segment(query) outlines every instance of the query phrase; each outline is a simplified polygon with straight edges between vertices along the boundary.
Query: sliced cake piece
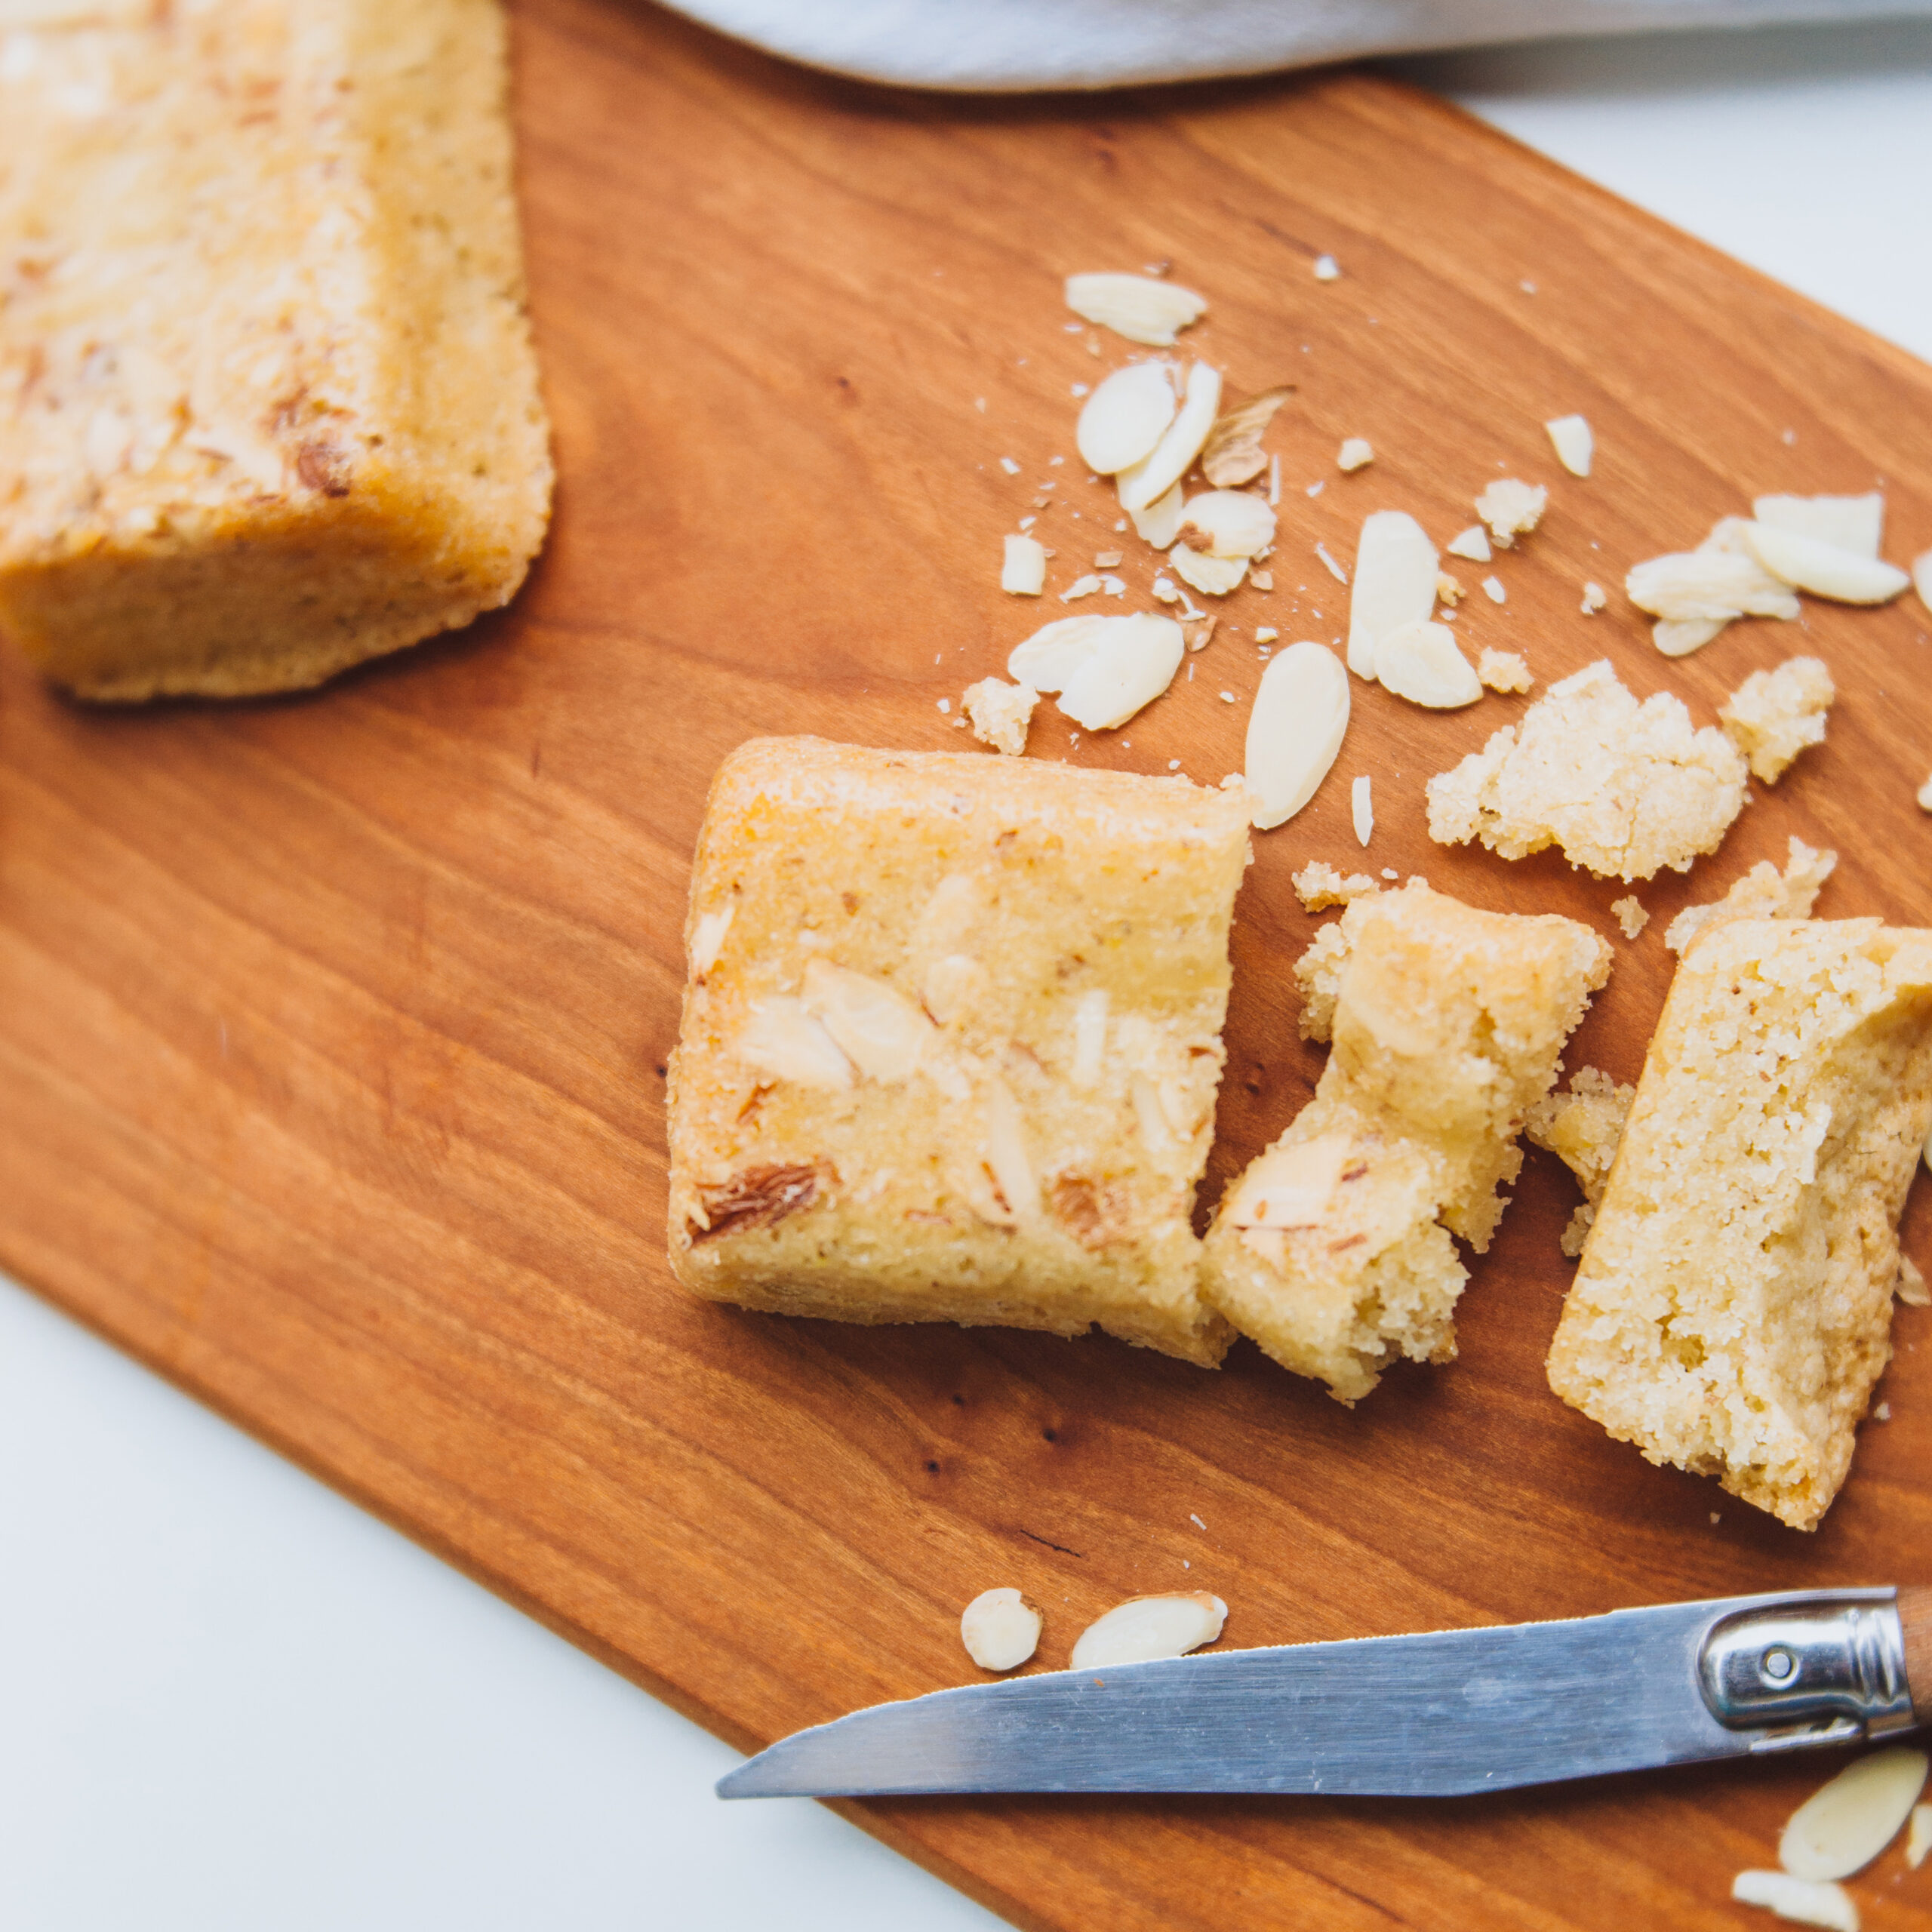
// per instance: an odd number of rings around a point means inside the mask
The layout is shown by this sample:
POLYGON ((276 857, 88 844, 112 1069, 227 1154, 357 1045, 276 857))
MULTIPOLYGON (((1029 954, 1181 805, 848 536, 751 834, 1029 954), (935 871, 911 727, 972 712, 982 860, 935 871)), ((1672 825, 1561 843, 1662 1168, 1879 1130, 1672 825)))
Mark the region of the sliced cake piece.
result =
POLYGON ((552 472, 525 309, 506 103, 506 26, 499 0, 176 0, 174 5, 38 7, 10 11, 0 69, 0 220, 11 253, 1 315, 0 622, 49 678, 85 697, 133 700, 162 694, 242 694, 300 688, 508 601, 545 532, 552 472))
POLYGON ((1814 1528, 1844 1479, 1870 1392, 1889 1358, 1890 1303, 1900 1271, 1897 1223, 1932 1112, 1932 931, 1887 928, 1875 918, 1822 922, 1737 918, 1698 936, 1678 969, 1548 1361, 1555 1393, 1655 1461, 1718 1476, 1725 1489, 1799 1528, 1814 1528))
POLYGON ((1247 795, 1168 780, 970 755, 884 753, 797 738, 756 740, 732 753, 715 780, 696 858, 688 934, 691 970, 670 1085, 670 1257, 680 1280, 702 1295, 760 1309, 869 1323, 941 1320, 1079 1333, 1096 1322, 1114 1335, 1207 1365, 1219 1361, 1231 1332, 1199 1293, 1191 1208, 1208 1151, 1220 1069, 1232 903, 1248 857, 1247 795))
POLYGON ((1340 921, 1323 928, 1297 971, 1305 995, 1304 1031, 1334 1045, 1313 1099, 1279 1139, 1230 1187, 1205 1240, 1201 1271, 1204 1292, 1237 1327, 1287 1368, 1325 1381, 1347 1403, 1373 1389, 1383 1369, 1398 1357, 1442 1361, 1454 1356, 1454 1309, 1467 1276, 1451 1236, 1484 1251, 1506 1201, 1497 1191, 1521 1169, 1517 1137, 1528 1110, 1554 1084, 1564 1043, 1608 974, 1612 949, 1586 924, 1558 915, 1524 916, 1478 911, 1414 879, 1404 889, 1355 900, 1340 921))

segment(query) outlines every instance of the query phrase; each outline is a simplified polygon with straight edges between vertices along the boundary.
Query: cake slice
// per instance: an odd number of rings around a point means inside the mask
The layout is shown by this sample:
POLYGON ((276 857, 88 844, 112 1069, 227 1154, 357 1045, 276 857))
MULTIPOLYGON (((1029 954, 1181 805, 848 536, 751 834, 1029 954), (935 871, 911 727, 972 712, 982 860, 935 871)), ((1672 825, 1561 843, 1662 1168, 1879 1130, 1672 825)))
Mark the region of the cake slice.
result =
POLYGON ((1555 1392, 1654 1461, 1719 1477, 1725 1489, 1799 1528, 1814 1528, 1843 1481, 1870 1393, 1889 1358, 1890 1306, 1900 1269, 1897 1225, 1932 1112, 1932 931, 1887 928, 1875 918, 1820 922, 1737 918, 1698 936, 1678 967, 1548 1360, 1555 1392))
POLYGON ((174 5, 30 8, 7 32, 0 69, 0 221, 11 251, 0 315, 0 623, 51 680, 91 699, 257 693, 300 688, 507 601, 546 530, 552 472, 525 306, 506 100, 506 26, 498 0, 176 0, 174 5))
POLYGON ((1609 972, 1611 948, 1586 924, 1558 915, 1524 916, 1478 911, 1412 879, 1402 890, 1358 900, 1319 934, 1300 965, 1306 1034, 1334 1042, 1314 1097, 1283 1134, 1229 1189, 1204 1244, 1202 1287, 1233 1324, 1290 1370, 1322 1380, 1346 1403, 1368 1393, 1391 1361, 1454 1358, 1454 1309, 1468 1276, 1451 1236, 1484 1251, 1507 1200, 1497 1191, 1521 1169, 1518 1136, 1529 1109, 1549 1092, 1561 1067, 1561 1049, 1609 972))
POLYGON ((1219 1361, 1231 1331, 1199 1294, 1192 1204, 1208 1152, 1221 1065, 1232 903, 1249 856, 1245 793, 1030 760, 870 751, 795 737, 754 740, 731 755, 715 779, 694 865, 688 934, 690 973, 671 1078, 669 1254, 679 1280, 701 1295, 758 1309, 868 1323, 939 1320, 1080 1333, 1091 1326, 1204 1365, 1219 1361))

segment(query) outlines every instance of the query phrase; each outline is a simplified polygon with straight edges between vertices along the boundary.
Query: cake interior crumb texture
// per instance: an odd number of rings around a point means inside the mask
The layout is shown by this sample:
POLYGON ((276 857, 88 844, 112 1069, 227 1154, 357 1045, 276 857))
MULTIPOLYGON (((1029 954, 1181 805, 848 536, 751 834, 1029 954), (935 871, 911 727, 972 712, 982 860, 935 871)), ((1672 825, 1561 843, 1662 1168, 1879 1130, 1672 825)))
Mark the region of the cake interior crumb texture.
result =
POLYGON ((0 318, 0 376, 11 400, 0 436, 0 623, 51 678, 86 697, 127 701, 163 694, 237 694, 300 688, 508 601, 543 538, 552 472, 525 306, 506 106, 506 26, 498 0, 110 0, 100 8, 38 8, 6 35, 0 76, 0 219, 14 253, 0 318))
POLYGON ((1531 1106, 1526 1116, 1524 1134, 1534 1144, 1557 1155, 1571 1170, 1585 1195, 1559 1239, 1562 1253, 1574 1259, 1580 1256, 1604 1192, 1635 1094, 1634 1087, 1617 1082, 1602 1070, 1588 1066, 1577 1069, 1564 1092, 1552 1092, 1531 1106))
POLYGON ((1486 1251, 1523 1159, 1516 1139, 1526 1113, 1552 1086, 1564 1043, 1609 973, 1611 947, 1585 924, 1561 917, 1480 912, 1414 880, 1401 890, 1359 899, 1318 936, 1298 970, 1306 1001, 1303 1031, 1334 1044, 1314 1097, 1280 1138, 1229 1189, 1204 1245, 1202 1279, 1210 1299, 1284 1367, 1321 1380, 1344 1402, 1365 1395, 1395 1358, 1446 1361, 1455 1355, 1454 1310, 1468 1275, 1451 1236, 1486 1251))
POLYGON ((1678 968, 1548 1361, 1556 1393, 1656 1462, 1719 1476, 1725 1489, 1799 1528, 1814 1528, 1845 1478, 1857 1423, 1889 1357, 1890 1301, 1900 1271, 1897 1225, 1932 1112, 1932 931, 1888 928, 1875 918, 1825 922, 1739 918, 1700 935, 1678 968))
POLYGON ((1684 872, 1699 854, 1715 851, 1745 802, 1746 758, 1717 727, 1694 728, 1682 701, 1664 691, 1639 702, 1621 684, 1607 660, 1599 660, 1552 687, 1545 697, 1451 770, 1432 778, 1427 786, 1429 835, 1440 844, 1480 841, 1506 859, 1516 859, 1556 844, 1573 865, 1627 881, 1648 878, 1664 866, 1684 872))
POLYGON ((974 754, 881 753, 801 738, 755 740, 729 756, 714 781, 695 863, 688 937, 691 970, 670 1085, 670 1255, 678 1278, 700 1294, 761 1309, 862 1322, 942 1320, 1081 1333, 1091 1326, 1204 1365, 1219 1361, 1232 1331, 1200 1294, 1191 1210, 1208 1149, 1221 1066, 1232 904, 1249 855, 1246 795, 1167 780, 974 754))

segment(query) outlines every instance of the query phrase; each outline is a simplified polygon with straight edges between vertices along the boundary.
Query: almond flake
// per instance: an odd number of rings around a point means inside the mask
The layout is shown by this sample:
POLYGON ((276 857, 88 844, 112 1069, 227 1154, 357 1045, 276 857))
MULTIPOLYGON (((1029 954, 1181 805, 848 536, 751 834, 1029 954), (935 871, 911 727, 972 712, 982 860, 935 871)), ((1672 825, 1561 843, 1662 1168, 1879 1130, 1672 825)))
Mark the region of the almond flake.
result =
POLYGON ((1486 648, 1480 654, 1477 672, 1482 685, 1500 693, 1521 693, 1531 689, 1534 681, 1525 660, 1519 654, 1486 648))
POLYGON ((1494 602, 1500 605, 1506 602, 1507 596, 1506 589, 1499 577, 1492 574, 1482 580, 1481 586, 1486 595, 1494 602))
POLYGON ((1277 641, 1280 634, 1278 627, 1267 625, 1257 625, 1254 633, 1254 641, 1258 646, 1277 641))
POLYGON ((1272 592, 1275 586, 1272 572, 1264 570, 1254 570, 1251 571, 1249 581, 1257 590, 1265 592, 1272 592))
POLYGON ((1206 1592, 1135 1598, 1117 1605, 1088 1626, 1073 1646, 1069 1665, 1075 1670, 1095 1669, 1181 1656, 1215 1641, 1221 1635, 1228 1609, 1224 1601, 1206 1592))
POLYGON ((1481 525, 1470 526, 1451 539, 1444 547, 1447 553, 1472 561, 1487 562, 1491 560, 1493 552, 1487 536, 1481 525))
POLYGON ((1218 412, 1222 383, 1220 373, 1204 363, 1195 362, 1189 370, 1183 406, 1152 452, 1140 461, 1120 472, 1117 488, 1121 506, 1131 513, 1149 507, 1180 481, 1200 453, 1218 412))
POLYGON ((1216 558, 1247 559, 1266 548, 1273 540, 1276 528, 1276 515, 1262 497, 1249 492, 1218 488, 1185 500, 1181 525, 1183 534, 1205 539, 1208 552, 1216 558))
POLYGON ((1715 620, 1719 624, 1746 614, 1789 620, 1798 617, 1800 605, 1788 586, 1764 570, 1752 555, 1730 549, 1721 534, 1694 552, 1666 555, 1637 564, 1627 574, 1625 588, 1633 604, 1655 617, 1679 623, 1715 620))
POLYGON ((796 997, 776 995, 755 1002, 733 1050, 737 1057, 774 1080, 832 1089, 848 1088, 854 1084, 852 1066, 821 1022, 796 997))
POLYGON ((1017 756, 1023 754, 1031 717, 1038 700, 1038 691, 1023 684, 1011 685, 990 676, 967 688, 961 703, 975 738, 1006 755, 1017 756))
POLYGON ((1283 385, 1259 392, 1226 410, 1215 420, 1201 452, 1201 467, 1208 481, 1217 489, 1229 489, 1254 479, 1269 464, 1260 444, 1276 411, 1292 391, 1293 385, 1283 385))
POLYGON ((990 986, 990 976, 980 961, 966 954, 952 953, 942 955, 929 964, 922 977, 921 986, 921 1002, 934 1023, 943 1027, 970 1015, 990 986))
POLYGON ((1916 801, 1921 809, 1932 813, 1932 776, 1929 776, 1925 782, 1919 789, 1916 795, 1916 801))
POLYGON ((1873 560, 1878 557, 1882 539, 1885 500, 1881 493, 1854 497, 1767 495, 1753 500, 1753 517, 1761 524, 1807 537, 1873 560))
POLYGON ((1932 550, 1929 550, 1917 558, 1912 567, 1913 578, 1919 599, 1929 611, 1932 611, 1932 550))
POLYGON ((1011 594, 1037 596, 1043 592, 1046 572, 1047 552, 1044 546, 1030 536, 1008 534, 1004 540, 1004 559, 1001 579, 1001 589, 1011 594))
POLYGON ((1738 1874, 1734 1881, 1731 1896, 1737 1902, 1767 1907, 1777 1916, 1788 1921, 1824 1928, 1824 1932, 1860 1932, 1860 1919, 1855 1903, 1837 1884, 1807 1881, 1779 1871, 1747 1870, 1738 1874))
POLYGON ((1196 321, 1208 309, 1204 298, 1178 284, 1124 273, 1091 272, 1069 275, 1064 288, 1067 306, 1089 323, 1109 328, 1126 339, 1148 346, 1172 346, 1180 331, 1196 321))
POLYGON ((1909 1868, 1916 1870, 1923 1865, 1929 1851, 1932 1851, 1932 1805, 1921 1804, 1915 1807, 1912 1814, 1905 1855, 1909 1868))
POLYGON ((1725 628, 1727 620, 1722 619, 1675 620, 1662 618, 1651 627, 1655 647, 1663 654, 1673 658, 1688 655, 1710 641, 1725 628))
POLYGON ((972 1661, 983 1670, 1009 1672, 1029 1660, 1036 1651, 1044 1620, 1040 1610, 1016 1588, 1007 1587, 987 1590, 973 1599, 961 1614, 960 1626, 962 1643, 972 1661))
POLYGON ((1423 620, 1401 626, 1382 636, 1375 648, 1376 681, 1394 694, 1428 709, 1457 709, 1478 700, 1482 695, 1482 684, 1457 647, 1453 632, 1443 626, 1423 620))
POLYGON ((934 1035, 933 1023, 917 1005, 883 980, 815 955, 807 962, 801 984, 802 1002, 865 1078, 888 1084, 903 1081, 916 1070, 934 1035))
POLYGON ((1359 844, 1366 848, 1371 840, 1374 823, 1370 774, 1361 774, 1352 780, 1351 798, 1353 827, 1359 844))
POLYGON ((1752 523, 1744 534, 1753 556, 1770 574, 1797 588, 1834 601, 1872 606, 1890 601, 1912 583, 1906 573, 1890 564, 1791 530, 1764 523, 1752 523))
POLYGON ((1582 613, 1586 616, 1592 615, 1605 608, 1607 601, 1607 594, 1601 586, 1593 580, 1586 580, 1583 586, 1580 608, 1582 613))
POLYGON ((1095 389, 1081 411, 1076 429, 1076 447, 1091 469, 1100 475, 1113 475, 1151 454, 1174 417, 1178 405, 1171 365, 1161 360, 1128 365, 1112 373, 1095 389))
POLYGON ((1316 555, 1337 581, 1346 586, 1349 583, 1346 571, 1327 550, 1324 543, 1318 541, 1314 547, 1316 555))
POLYGON ((1252 822, 1257 829, 1271 829, 1297 814, 1312 798, 1340 753, 1351 708, 1348 675, 1335 655, 1321 643, 1304 640, 1275 654, 1263 672, 1247 728, 1244 781, 1252 800, 1252 822))
POLYGON ((1313 273, 1316 279, 1324 281, 1331 281, 1340 278, 1342 272, 1335 257, 1332 254, 1323 254, 1315 257, 1313 265, 1313 273))
POLYGON ((690 968, 694 978, 702 982, 714 967, 735 915, 737 903, 736 894, 722 906, 709 909, 698 917, 693 926, 690 945, 690 968))
POLYGON ((1158 601, 1170 604, 1181 601, 1183 593, 1165 576, 1156 576, 1151 587, 1151 594, 1158 601))
POLYGON ((999 459, 1000 467, 1009 475, 1014 475, 1020 473, 1021 466, 1016 460, 1008 457, 1003 457, 999 459))
POLYGON ((1168 553, 1168 566, 1186 585, 1204 595, 1226 595, 1239 586, 1247 567, 1245 557, 1225 558, 1199 554, 1184 543, 1177 544, 1168 553))
POLYGON ((1932 1306, 1932 1287, 1928 1287, 1926 1277, 1911 1257, 1900 1252, 1898 1275, 1895 1287, 1896 1298, 1903 1304, 1914 1306, 1932 1306))
POLYGON ((1185 640, 1180 625, 1171 619, 1144 613, 1130 616, 1070 619, 1048 626, 1016 648, 1008 659, 1008 675, 1037 690, 1058 692, 1058 709, 1088 731, 1119 727, 1168 688, 1185 652, 1185 640))
POLYGON ((1858 1872, 1879 1855, 1905 1824, 1927 1781, 1928 1758, 1923 1749, 1894 1745, 1861 1758, 1827 1783, 1792 1815, 1780 1838, 1778 1857, 1786 1871, 1800 1878, 1817 1881, 1840 1880, 1858 1872))
POLYGON ((1104 1064, 1109 996, 1103 988, 1084 992, 1076 1004, 1074 1018, 1074 1046, 1069 1078, 1075 1087, 1087 1090, 1098 1084, 1104 1064))
POLYGON ((1533 531, 1540 521, 1547 505, 1548 491, 1543 486, 1531 486, 1517 478, 1501 478, 1491 483, 1474 504, 1496 544, 1504 548, 1512 547, 1516 537, 1533 531))
POLYGON ((1347 651, 1349 669, 1367 680, 1375 678, 1375 648, 1383 637, 1408 624, 1427 622, 1433 614, 1438 586, 1438 556, 1435 547, 1417 520, 1403 512, 1382 511, 1371 514, 1363 523, 1355 557, 1354 586, 1351 595, 1347 651))
POLYGON ((1358 437, 1344 439, 1339 450, 1337 460, 1338 466, 1346 472, 1352 472, 1374 461, 1374 451, 1367 440, 1358 437))
POLYGON ((1180 530, 1184 495, 1181 485, 1178 482, 1146 509, 1130 512, 1136 533, 1156 550, 1164 550, 1175 541, 1180 530))
POLYGON ((1123 561, 1123 553, 1117 551, 1103 551, 1095 553, 1093 560, 1094 568, 1101 571, 1109 571, 1118 568, 1123 561))
POLYGON ((1748 758, 1753 774, 1766 784, 1775 783, 1802 749, 1825 740, 1827 712, 1837 694, 1823 661, 1813 657, 1796 657, 1773 670, 1753 672, 1718 710, 1719 722, 1748 758))
POLYGON ((1593 451, 1593 436, 1588 421, 1579 414, 1546 421, 1544 426, 1560 462, 1570 473, 1580 478, 1588 478, 1591 472, 1593 451))
POLYGON ((1097 574, 1088 574, 1079 577, 1060 594, 1058 600, 1066 604, 1100 592, 1103 586, 1102 580, 1097 574))
POLYGON ((1633 940, 1638 937, 1648 923, 1651 915, 1633 894, 1612 901, 1610 909, 1626 939, 1633 940))
POLYGON ((1011 1214, 1020 1223, 1037 1218, 1041 1209, 1038 1184, 1026 1149, 1023 1122, 1017 1103, 1005 1082, 995 1075, 986 1081, 984 1115, 986 1131, 986 1164, 1011 1214))
POLYGON ((1218 617, 1209 616, 1183 623, 1183 629, 1188 650, 1191 652, 1198 652, 1205 648, 1212 639, 1219 621, 1218 617))

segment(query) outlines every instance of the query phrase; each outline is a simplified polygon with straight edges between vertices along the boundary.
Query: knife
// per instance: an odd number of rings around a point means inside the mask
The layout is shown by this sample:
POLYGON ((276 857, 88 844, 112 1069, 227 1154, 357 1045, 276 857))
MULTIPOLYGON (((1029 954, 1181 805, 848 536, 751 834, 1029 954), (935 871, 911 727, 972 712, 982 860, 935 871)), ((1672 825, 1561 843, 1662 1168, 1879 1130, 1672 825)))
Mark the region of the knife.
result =
POLYGON ((1249 1649, 1007 1678, 879 1705, 789 1736, 719 1780, 719 1797, 888 1795, 946 1792, 1255 1792, 1444 1796, 1886 1737, 1932 1718, 1932 1589, 1872 1589, 1749 1595, 1625 1610, 1582 1619, 1249 1649))

